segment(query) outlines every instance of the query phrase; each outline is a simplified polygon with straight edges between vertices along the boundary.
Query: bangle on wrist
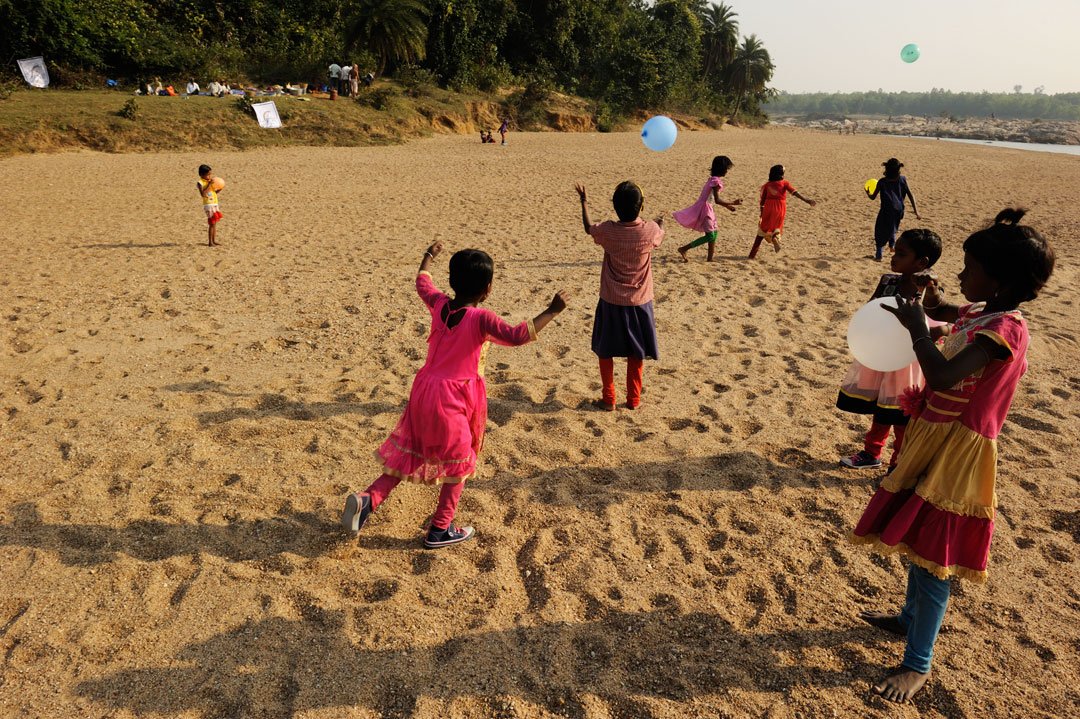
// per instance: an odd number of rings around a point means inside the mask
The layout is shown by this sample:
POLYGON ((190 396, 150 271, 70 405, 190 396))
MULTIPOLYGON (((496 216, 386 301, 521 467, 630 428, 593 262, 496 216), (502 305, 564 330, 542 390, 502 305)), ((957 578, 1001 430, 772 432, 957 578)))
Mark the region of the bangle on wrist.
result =
POLYGON ((933 305, 927 305, 923 300, 922 307, 925 309, 933 309, 938 308, 941 304, 941 300, 939 296, 938 302, 933 305))
POLYGON ((425 251, 424 255, 425 254, 428 257, 432 259, 434 259, 434 255, 429 251, 425 251))

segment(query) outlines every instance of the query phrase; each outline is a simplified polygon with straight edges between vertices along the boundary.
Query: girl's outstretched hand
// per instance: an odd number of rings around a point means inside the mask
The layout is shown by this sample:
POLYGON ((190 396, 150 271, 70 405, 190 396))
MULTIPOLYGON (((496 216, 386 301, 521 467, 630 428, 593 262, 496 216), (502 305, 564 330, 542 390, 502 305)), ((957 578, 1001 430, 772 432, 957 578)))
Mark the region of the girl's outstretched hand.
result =
POLYGON ((433 259, 442 252, 443 247, 441 242, 435 242, 426 250, 426 254, 428 254, 433 259))
POLYGON ((560 290, 555 295, 549 304, 548 311, 554 314, 561 313, 566 307, 570 294, 564 290, 560 290))
POLYGON ((586 202, 587 200, 586 189, 584 185, 580 183, 575 183, 575 189, 579 196, 581 202, 586 202))
POLYGON ((926 317, 922 305, 918 302, 905 299, 897 294, 896 299, 898 307, 894 308, 887 304, 881 304, 881 307, 897 318, 905 328, 910 331, 917 328, 926 329, 926 317))

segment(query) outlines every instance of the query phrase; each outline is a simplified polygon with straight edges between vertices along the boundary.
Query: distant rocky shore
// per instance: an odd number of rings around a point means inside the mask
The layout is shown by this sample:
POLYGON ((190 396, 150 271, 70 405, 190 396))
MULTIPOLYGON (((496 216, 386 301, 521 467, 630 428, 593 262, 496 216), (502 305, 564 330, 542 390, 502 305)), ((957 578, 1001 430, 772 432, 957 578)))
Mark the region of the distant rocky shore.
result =
POLYGON ((883 134, 917 136, 1067 145, 1080 145, 1080 122, 1041 120, 1005 120, 990 118, 972 118, 958 119, 904 115, 888 117, 853 117, 810 115, 808 116, 774 116, 771 121, 774 125, 800 127, 844 134, 883 134))

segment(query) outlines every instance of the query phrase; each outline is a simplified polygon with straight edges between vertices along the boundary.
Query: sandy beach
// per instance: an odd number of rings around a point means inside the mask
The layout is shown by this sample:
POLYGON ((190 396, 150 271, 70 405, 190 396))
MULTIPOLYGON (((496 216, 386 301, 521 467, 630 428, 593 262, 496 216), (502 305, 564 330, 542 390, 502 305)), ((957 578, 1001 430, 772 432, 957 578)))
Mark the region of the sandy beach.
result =
MULTIPOLYGON (((6 194, 0 239, 0 717, 333 717, 669 719, 688 717, 1063 717, 1080 703, 1080 463, 1077 436, 1080 353, 1076 328, 1080 213, 1070 188, 1080 185, 1080 160, 1074 157, 894 138, 727 128, 682 134, 672 150, 652 154, 635 134, 511 133, 509 146, 481 146, 474 136, 445 136, 394 147, 283 149, 234 153, 31 155, 0 160, 20 189, 6 194), (1040 299, 1023 307, 1032 332, 1029 365, 999 443, 998 514, 987 585, 956 584, 928 686, 910 706, 888 705, 867 688, 900 659, 904 645, 856 620, 859 610, 900 607, 907 565, 849 544, 846 538, 880 478, 880 472, 844 470, 837 459, 860 448, 868 422, 832 406, 849 359, 844 328, 887 267, 869 260, 876 207, 860 189, 891 155, 901 158, 924 219, 902 225, 934 228, 946 242, 936 271, 955 299, 964 239, 1005 206, 1021 205, 1058 251, 1058 269, 1040 299), (477 541, 435 552, 422 549, 420 525, 435 504, 433 489, 402 484, 353 542, 336 525, 343 497, 379 474, 374 451, 397 421, 425 355, 428 315, 412 287, 424 247, 437 239, 450 251, 475 245, 497 263, 489 307, 515 322, 537 314, 558 288, 572 292, 571 306, 530 345, 488 353, 489 425, 478 479, 465 488, 458 519, 478 530, 477 541), (735 160, 724 197, 746 202, 735 215, 721 211, 717 263, 706 264, 702 247, 683 265, 675 249, 697 235, 672 223, 654 261, 661 360, 646 363, 643 406, 610 414, 591 409, 600 381, 589 342, 602 253, 581 230, 574 181, 587 184, 593 219, 611 218, 610 193, 628 177, 643 186, 649 218, 693 203, 717 153, 735 160), (756 228, 756 192, 775 162, 817 207, 790 202, 783 251, 745 260, 756 228), (194 170, 204 161, 226 180, 217 248, 208 248, 194 170)), ((448 251, 434 266, 435 281, 446 289, 448 251)))

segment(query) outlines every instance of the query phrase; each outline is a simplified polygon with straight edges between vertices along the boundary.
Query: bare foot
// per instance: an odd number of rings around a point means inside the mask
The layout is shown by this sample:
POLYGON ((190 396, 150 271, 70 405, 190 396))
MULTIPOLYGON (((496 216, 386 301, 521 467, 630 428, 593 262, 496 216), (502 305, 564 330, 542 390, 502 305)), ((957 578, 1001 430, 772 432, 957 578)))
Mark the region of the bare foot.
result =
POLYGON ((869 624, 875 627, 899 636, 907 637, 907 631, 900 621, 899 615, 888 614, 884 612, 870 611, 863 611, 858 614, 858 617, 869 624))
POLYGON ((688 249, 681 247, 677 250, 684 263, 688 263, 688 259, 686 253, 688 249))
POLYGON ((871 687, 871 690, 890 702, 905 703, 911 700, 925 684, 930 676, 930 672, 920 673, 906 667, 900 666, 889 674, 879 682, 871 687))
POLYGON ((772 241, 773 247, 775 252, 779 253, 781 250, 781 245, 779 241, 775 240, 772 241))

